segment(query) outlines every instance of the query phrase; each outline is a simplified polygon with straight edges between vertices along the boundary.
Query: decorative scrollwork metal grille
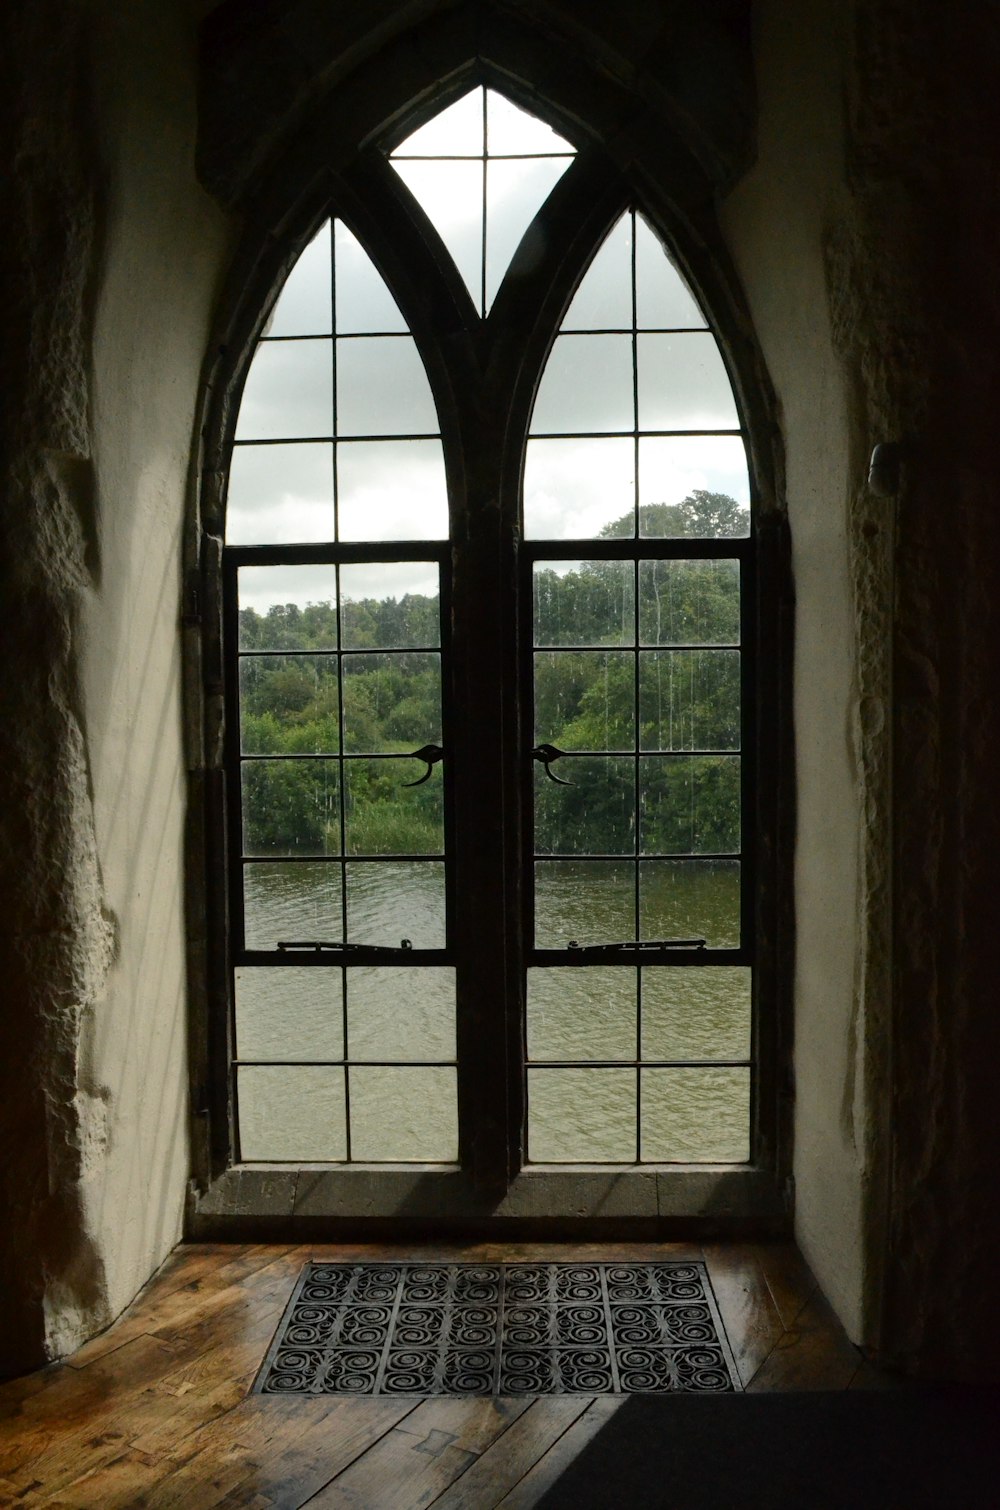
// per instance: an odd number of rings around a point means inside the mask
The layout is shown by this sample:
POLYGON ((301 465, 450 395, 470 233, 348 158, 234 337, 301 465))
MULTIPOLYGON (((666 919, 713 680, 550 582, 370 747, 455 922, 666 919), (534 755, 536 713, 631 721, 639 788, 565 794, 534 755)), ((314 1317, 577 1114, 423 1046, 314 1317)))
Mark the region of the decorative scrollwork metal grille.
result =
POLYGON ((672 1261, 643 1263, 428 1264, 424 1263, 310 1263, 304 1268, 253 1388, 266 1394, 449 1395, 543 1395, 577 1393, 732 1392, 740 1386, 703 1263, 672 1261))

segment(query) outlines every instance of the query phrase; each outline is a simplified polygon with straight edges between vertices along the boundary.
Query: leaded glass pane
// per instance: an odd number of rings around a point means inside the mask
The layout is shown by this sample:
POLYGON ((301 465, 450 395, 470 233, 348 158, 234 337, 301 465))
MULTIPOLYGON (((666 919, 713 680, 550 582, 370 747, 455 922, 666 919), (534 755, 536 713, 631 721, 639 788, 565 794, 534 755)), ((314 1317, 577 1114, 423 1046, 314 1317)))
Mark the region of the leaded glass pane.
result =
POLYGON ((517 248, 542 205, 568 165, 569 158, 526 157, 513 159, 488 160, 486 167, 486 227, 485 272, 486 310, 491 306, 517 248))
MULTIPOLYGON (((359 856, 406 854, 442 854, 444 847, 442 779, 439 768, 432 771, 430 778, 418 786, 409 785, 424 772, 421 762, 403 759, 351 760, 345 762, 345 813, 347 854, 359 856)), ((369 879, 373 885, 378 881, 378 872, 376 868, 369 879)))
POLYGON ((711 966, 689 969, 653 966, 642 969, 642 1058, 649 1060, 749 1059, 751 1052, 751 1009, 752 971, 747 967, 711 966))
POLYGON ((565 949, 572 941, 583 945, 600 944, 636 937, 635 892, 635 866, 624 861, 569 860, 538 860, 535 865, 535 944, 538 949, 565 949))
POLYGON ((267 338, 328 335, 332 333, 330 222, 326 221, 302 252, 285 281, 262 333, 267 338))
POLYGON ((624 215, 605 239, 579 285, 560 328, 566 331, 631 330, 633 322, 633 305, 631 281, 632 261, 632 216, 624 215))
POLYGON ((243 854, 254 857, 271 857, 301 855, 324 856, 340 854, 340 773, 336 760, 268 759, 245 761, 242 768, 243 832, 243 854))
POLYGON ((639 938, 646 940, 665 939, 704 939, 709 948, 738 948, 740 941, 740 863, 735 860, 691 860, 643 860, 639 866, 639 938))
POLYGON ((564 749, 603 751, 633 749, 635 745, 634 664, 633 655, 619 652, 536 652, 534 660, 535 722, 536 738, 555 743, 564 749))
POLYGON ((702 1067, 650 1068, 642 1070, 641 1155, 643 1162, 708 1163, 740 1163, 749 1160, 749 1116, 750 1072, 746 1067, 702 1067))
MULTIPOLYGON (((362 654, 345 656, 343 662, 344 744, 347 753, 390 753, 404 747, 415 749, 430 743, 440 743, 441 734, 440 655, 411 652, 400 655, 362 654)), ((414 779, 423 770, 418 761, 401 780, 414 779)))
POLYGON ((632 338, 622 335, 572 333, 557 337, 543 375, 531 422, 531 435, 632 432, 634 425, 632 338))
POLYGON ((354 337, 337 340, 337 432, 339 437, 391 435, 434 435, 438 428, 436 410, 425 370, 412 336, 354 337))
POLYGON ((415 949, 442 949, 446 943, 445 868, 440 861, 374 861, 350 860, 346 868, 348 939, 357 943, 397 948, 406 937, 415 949))
POLYGON ((344 1051, 341 971, 294 966, 282 969, 238 967, 235 972, 235 1016, 237 1057, 242 1060, 340 1060, 344 1051))
POLYGON ((637 1000, 635 971, 601 966, 589 968, 528 969, 527 975, 527 1050, 529 1060, 573 1060, 634 1059, 636 1055, 637 1000))
POLYGON ((637 214, 635 238, 637 327, 642 330, 705 328, 706 321, 682 277, 663 245, 642 216, 637 214))
POLYGON ((236 1072, 241 1156, 244 1162, 287 1162, 298 1163, 343 1161, 346 1157, 344 1069, 326 1066, 256 1065, 240 1067, 236 1072))
POLYGON ((712 431, 738 428, 739 420, 729 380, 714 338, 711 334, 693 331, 674 334, 640 333, 637 337, 638 428, 643 431, 712 431))
POLYGON ((632 562, 610 561, 589 562, 544 560, 536 563, 534 571, 534 640, 538 646, 587 646, 632 644, 635 632, 634 568, 632 562))
POLYGON ((682 646, 736 645, 740 637, 740 568, 737 560, 659 560, 641 562, 639 567, 640 599, 639 627, 640 641, 643 645, 682 646))
POLYGON ((337 597, 336 568, 330 565, 284 565, 240 568, 238 576, 239 649, 295 651, 336 649, 338 641, 336 601, 337 597))
POLYGON ((313 339, 270 340, 259 343, 253 357, 242 396, 236 430, 236 440, 282 440, 330 437, 333 433, 333 364, 332 343, 329 338, 313 339))
POLYGON ((340 444, 337 449, 339 539, 347 541, 430 540, 448 537, 448 502, 442 445, 439 439, 410 439, 340 444))
POLYGON ((247 863, 243 868, 245 941, 247 949, 275 951, 282 941, 335 941, 343 938, 342 902, 342 871, 339 863, 307 861, 301 863, 247 863))
POLYGON ((573 785, 562 785, 552 781, 537 762, 535 772, 535 848, 537 854, 588 855, 598 854, 623 855, 635 853, 635 762, 628 757, 603 757, 573 756, 559 761, 558 771, 562 780, 573 785))
POLYGON ((493 91, 479 87, 451 105, 412 134, 391 153, 390 161, 433 225, 467 287, 479 314, 487 315, 513 257, 545 199, 572 160, 573 148, 542 122, 493 91))
POLYGON ((300 442, 289 444, 249 444, 233 447, 227 495, 227 543, 232 544, 276 544, 321 542, 332 538, 334 531, 333 447, 331 443, 300 442))
POLYGON ((340 748, 339 692, 336 657, 268 655, 242 657, 239 668, 241 749, 243 754, 256 755, 286 753, 336 755, 340 748))
POLYGON ((611 533, 634 535, 635 471, 635 447, 631 437, 574 437, 570 439, 530 438, 527 444, 523 487, 525 532, 529 539, 579 539, 611 533))
POLYGON ((532 1163, 630 1163, 636 1160, 636 1076, 634 1070, 606 1068, 532 1068, 528 1070, 528 1157, 532 1163))
POLYGON ((393 966, 362 966, 346 970, 348 1037, 352 1061, 454 1060, 456 1052, 455 1008, 455 970, 450 968, 413 968, 393 966))
POLYGON ((334 250, 336 277, 336 327, 339 334, 369 334, 407 331, 406 323, 398 306, 380 274, 358 240, 344 223, 338 219, 334 226, 334 250))
POLYGON ((352 1159, 377 1162, 455 1162, 458 1157, 457 1090, 455 1069, 442 1066, 360 1066, 350 1068, 350 1112, 352 1159))

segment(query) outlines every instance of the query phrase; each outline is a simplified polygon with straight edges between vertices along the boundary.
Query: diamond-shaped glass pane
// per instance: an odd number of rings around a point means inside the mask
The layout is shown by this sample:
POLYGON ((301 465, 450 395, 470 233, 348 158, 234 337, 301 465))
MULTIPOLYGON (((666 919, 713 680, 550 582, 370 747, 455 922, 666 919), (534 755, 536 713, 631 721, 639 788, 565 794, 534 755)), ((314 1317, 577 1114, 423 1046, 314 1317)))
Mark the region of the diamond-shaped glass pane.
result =
POLYGON ((392 153, 391 162, 441 237, 481 316, 488 312, 518 248, 542 204, 573 159, 574 148, 547 125, 495 92, 479 87, 452 104, 412 134, 392 153))
POLYGON ((533 157, 492 160, 486 166, 486 307, 490 307, 526 231, 568 164, 569 159, 561 157, 533 157))
POLYGON ((571 144, 538 118, 492 90, 486 90, 486 107, 487 153, 491 156, 530 156, 560 154, 573 155, 574 149, 571 144))
POLYGON ((392 154, 392 158, 411 157, 482 157, 484 150, 483 88, 476 88, 439 112, 410 135, 392 154))

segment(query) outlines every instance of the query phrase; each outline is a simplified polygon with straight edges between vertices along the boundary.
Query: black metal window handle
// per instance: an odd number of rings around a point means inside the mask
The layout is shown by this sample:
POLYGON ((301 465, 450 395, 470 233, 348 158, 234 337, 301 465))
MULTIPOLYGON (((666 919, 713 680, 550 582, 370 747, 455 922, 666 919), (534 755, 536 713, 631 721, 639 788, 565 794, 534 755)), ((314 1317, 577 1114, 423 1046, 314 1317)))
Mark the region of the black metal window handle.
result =
POLYGON ((546 774, 550 780, 558 784, 571 785, 575 783, 554 775, 550 768, 552 762, 564 756, 566 752, 560 750, 552 744, 545 743, 537 745, 531 752, 533 759, 542 763, 546 774))
POLYGON ((304 940, 282 941, 277 942, 277 951, 282 952, 297 951, 328 952, 338 954, 381 954, 408 951, 412 949, 412 941, 403 937, 396 951, 393 946, 383 946, 343 941, 308 941, 304 940))
POLYGON ((430 778, 434 765, 443 759, 444 751, 441 747, 435 744, 428 744, 411 753, 408 757, 424 761, 427 768, 423 775, 411 782, 401 783, 405 787, 413 787, 424 783, 430 778))

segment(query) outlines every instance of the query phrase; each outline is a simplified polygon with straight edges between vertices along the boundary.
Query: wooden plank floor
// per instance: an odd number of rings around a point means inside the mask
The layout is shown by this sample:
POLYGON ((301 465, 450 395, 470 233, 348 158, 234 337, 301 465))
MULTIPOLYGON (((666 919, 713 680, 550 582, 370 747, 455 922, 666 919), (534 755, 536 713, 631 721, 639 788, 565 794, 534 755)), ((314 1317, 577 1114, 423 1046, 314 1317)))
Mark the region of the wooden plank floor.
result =
POLYGON ((319 1246, 190 1244, 179 1247, 116 1324, 60 1364, 0 1387, 0 1505, 204 1510, 338 1507, 342 1510, 409 1510, 432 1505, 438 1510, 528 1510, 621 1404, 620 1398, 579 1396, 532 1400, 435 1398, 424 1400, 247 1397, 250 1386, 303 1263, 312 1258, 347 1260, 403 1257, 480 1260, 704 1258, 746 1391, 885 1387, 885 1383, 849 1344, 801 1258, 791 1245, 609 1245, 319 1246))

